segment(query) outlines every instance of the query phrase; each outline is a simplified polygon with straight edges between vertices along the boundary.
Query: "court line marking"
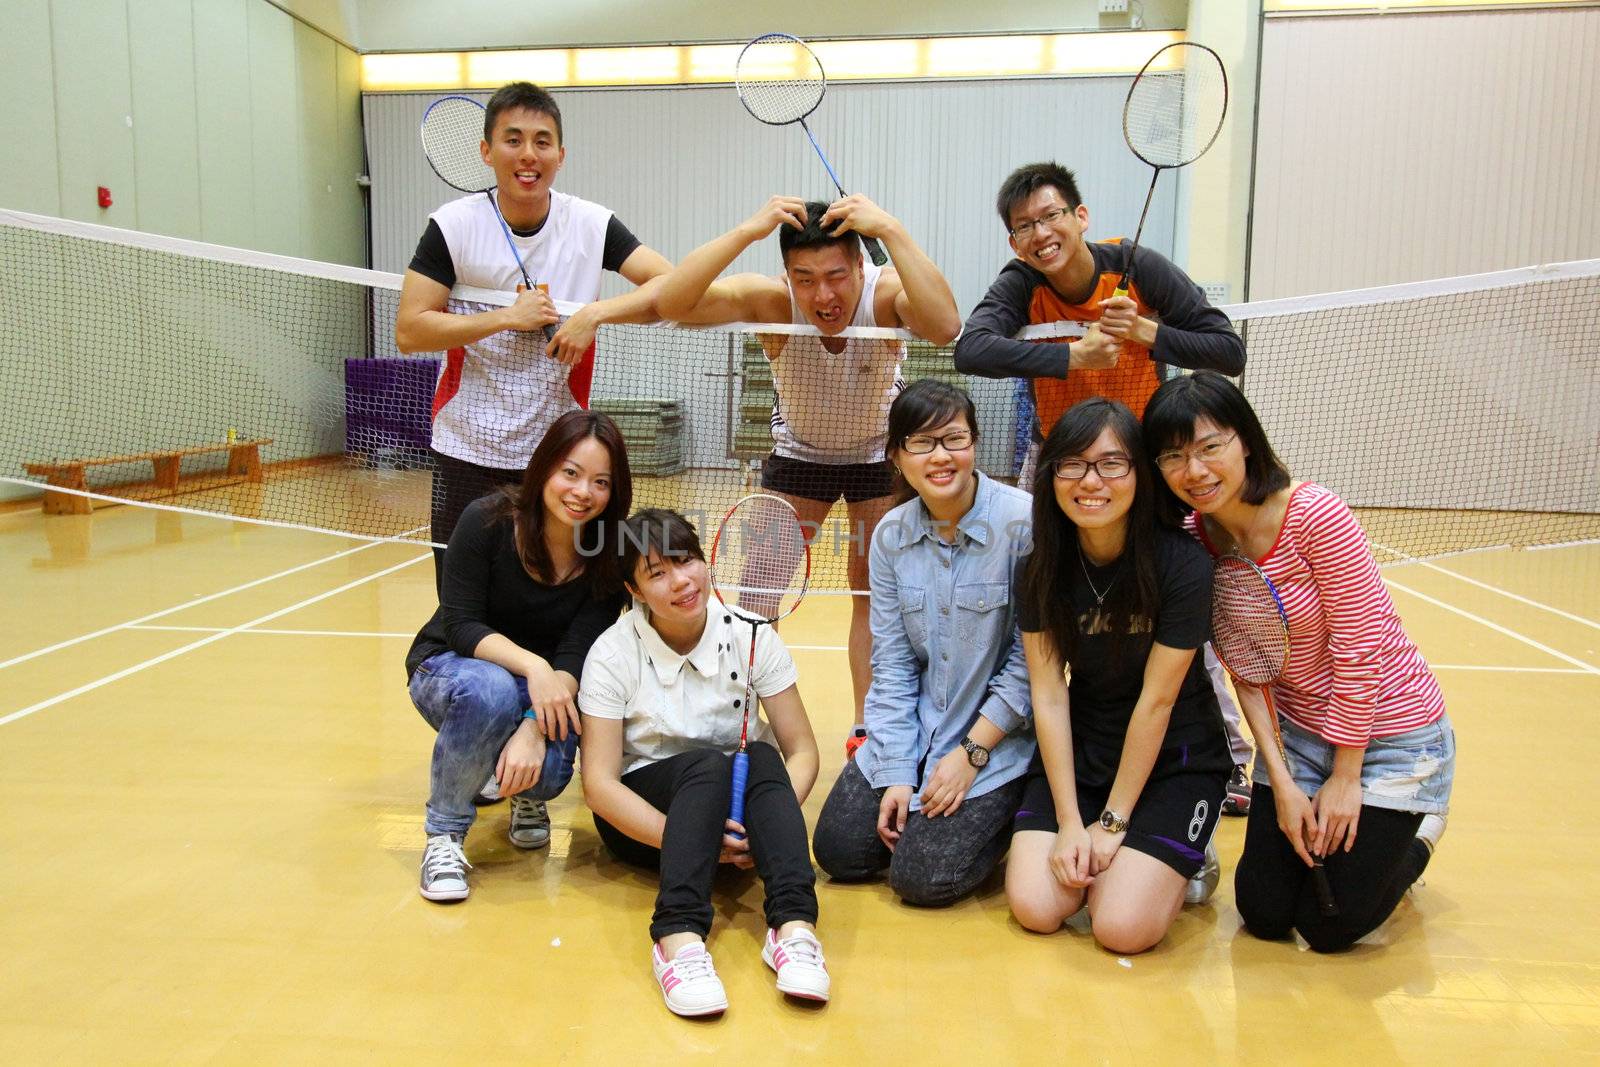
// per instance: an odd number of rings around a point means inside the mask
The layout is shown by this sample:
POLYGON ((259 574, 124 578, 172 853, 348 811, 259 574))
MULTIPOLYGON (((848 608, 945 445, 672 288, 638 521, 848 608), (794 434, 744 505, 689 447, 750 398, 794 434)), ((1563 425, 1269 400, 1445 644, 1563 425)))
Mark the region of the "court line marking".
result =
POLYGON ((1416 558, 1387 546, 1378 545, 1374 542, 1377 547, 1404 557, 1407 563, 1420 566, 1454 578, 1487 591, 1495 593, 1531 607, 1557 615, 1568 620, 1600 630, 1600 622, 1552 606, 1457 572, 1451 571, 1430 561, 1416 558))
MULTIPOLYGON (((258 634, 288 636, 306 636, 399 639, 412 639, 416 637, 416 632, 388 632, 286 629, 278 628, 253 628, 237 632, 244 634, 258 634)), ((229 628, 219 627, 152 625, 127 625, 125 629, 148 631, 209 633, 222 632, 229 628)))
POLYGON ((1535 640, 1468 611, 1410 588, 1385 577, 1386 584, 1421 600, 1478 623, 1500 633, 1538 649, 1556 658, 1580 668, 1585 672, 1600 675, 1600 668, 1543 644, 1535 640))
MULTIPOLYGON (((257 628, 239 631, 240 633, 291 636, 397 639, 413 639, 415 634, 408 632, 387 632, 266 628, 257 628)), ((1591 672, 1577 668, 1471 664, 1430 664, 1431 668, 1437 670, 1454 670, 1565 674, 1586 674, 1591 672)), ((225 628, 213 627, 147 625, 129 625, 128 629, 151 631, 213 633, 223 632, 225 628)), ((792 651, 846 652, 848 646, 796 644, 788 644, 784 647, 792 651)))
POLYGON ((431 552, 404 561, 234 627, 214 633, 183 646, 13 712, 0 718, 0 727, 62 702, 91 691, 253 627, 309 606, 433 557, 431 552))
POLYGON ((1428 664, 1434 670, 1496 671, 1509 672, 1563 674, 1586 674, 1591 672, 1574 668, 1483 665, 1459 664, 1428 664))
POLYGON ((391 542, 374 540, 367 543, 260 578, 128 621, 62 641, 0 662, 2 669, 93 639, 223 597, 329 562, 391 542))

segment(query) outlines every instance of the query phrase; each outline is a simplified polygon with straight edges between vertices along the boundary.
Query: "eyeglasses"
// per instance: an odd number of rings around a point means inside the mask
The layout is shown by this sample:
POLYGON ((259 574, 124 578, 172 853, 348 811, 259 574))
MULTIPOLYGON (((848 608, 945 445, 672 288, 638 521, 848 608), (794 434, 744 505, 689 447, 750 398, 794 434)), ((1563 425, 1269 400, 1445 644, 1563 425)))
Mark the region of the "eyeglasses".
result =
POLYGON ((1020 241, 1028 237, 1036 227, 1043 227, 1047 229, 1065 216, 1072 213, 1068 208, 1055 208, 1046 212, 1037 219, 1026 221, 1008 231, 1013 239, 1020 241))
POLYGON ((952 431, 939 437, 922 434, 906 437, 901 449, 908 454, 927 454, 933 452, 937 446, 941 446, 950 453, 965 451, 973 446, 975 435, 970 430, 952 431))
POLYGON ((1165 473, 1174 473, 1187 467, 1192 458, 1197 458, 1204 464, 1210 466, 1220 462, 1226 453, 1230 444, 1236 439, 1236 433, 1212 438, 1190 450, 1167 450, 1157 455, 1156 462, 1159 469, 1165 473))
POLYGON ((1091 469, 1103 480, 1115 480, 1126 476, 1132 471, 1132 462, 1128 457, 1119 454, 1107 456, 1095 461, 1087 461, 1080 459, 1065 459, 1056 462, 1053 475, 1059 479, 1076 481, 1085 478, 1091 469))

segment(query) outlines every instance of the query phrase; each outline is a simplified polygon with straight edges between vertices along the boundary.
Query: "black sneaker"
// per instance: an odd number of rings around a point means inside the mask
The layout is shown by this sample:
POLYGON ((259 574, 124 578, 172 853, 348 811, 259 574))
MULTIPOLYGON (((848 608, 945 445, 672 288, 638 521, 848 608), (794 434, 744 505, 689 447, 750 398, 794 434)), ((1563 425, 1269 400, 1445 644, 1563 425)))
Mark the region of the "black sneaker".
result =
POLYGON ((1226 794, 1221 807, 1222 814, 1229 816, 1248 816, 1251 804, 1251 784, 1243 764, 1236 764, 1228 781, 1226 794))

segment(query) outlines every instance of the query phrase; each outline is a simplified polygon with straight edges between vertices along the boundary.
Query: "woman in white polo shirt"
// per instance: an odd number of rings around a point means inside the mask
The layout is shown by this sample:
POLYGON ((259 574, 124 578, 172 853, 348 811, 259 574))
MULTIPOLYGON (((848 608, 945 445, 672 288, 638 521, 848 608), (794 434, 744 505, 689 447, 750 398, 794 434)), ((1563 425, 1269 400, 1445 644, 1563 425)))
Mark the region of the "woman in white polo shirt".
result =
POLYGON ((651 926, 653 968, 669 1010, 680 1015, 712 1015, 727 1009, 726 995, 704 943, 712 924, 711 887, 720 862, 756 868, 765 885, 768 932, 761 957, 776 972, 779 991, 811 1000, 828 1000, 829 979, 815 929, 817 902, 801 804, 815 782, 819 764, 817 745, 797 688, 794 662, 771 626, 758 630, 753 686, 760 703, 749 724, 749 769, 744 826, 728 820, 733 754, 738 748, 752 629, 744 619, 711 599, 707 567, 695 530, 681 515, 664 509, 645 509, 627 520, 620 538, 622 571, 636 604, 589 649, 580 690, 584 795, 603 843, 618 859, 660 870, 660 885, 651 926))

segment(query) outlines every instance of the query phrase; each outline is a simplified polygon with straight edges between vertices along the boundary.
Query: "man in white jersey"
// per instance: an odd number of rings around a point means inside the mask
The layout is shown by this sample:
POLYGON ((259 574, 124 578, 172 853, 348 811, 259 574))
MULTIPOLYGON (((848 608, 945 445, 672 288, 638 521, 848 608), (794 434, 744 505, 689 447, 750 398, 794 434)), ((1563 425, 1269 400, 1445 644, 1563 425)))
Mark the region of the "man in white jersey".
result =
MULTIPOLYGON (((790 501, 813 536, 841 495, 846 500, 849 528, 848 582, 854 591, 868 589, 867 549, 875 525, 893 503, 891 475, 884 461, 888 407, 900 389, 904 346, 898 339, 839 336, 849 327, 904 328, 937 346, 950 343, 962 324, 948 282, 899 221, 862 195, 848 196, 830 205, 777 195, 748 220, 690 253, 662 282, 656 305, 661 317, 698 324, 744 321, 812 326, 821 336, 772 334, 761 338, 771 365, 778 399, 773 415, 774 453, 763 463, 762 486, 790 501), (783 275, 741 274, 717 277, 748 247, 778 229, 783 275), (879 268, 864 260, 861 237, 876 237, 886 247, 894 266, 879 268)), ((857 726, 846 752, 859 746, 864 698, 870 685, 870 610, 866 596, 854 595, 849 647, 857 726)))
MULTIPOLYGON (((480 153, 497 178, 494 195, 474 194, 451 201, 433 213, 404 279, 395 327, 396 344, 403 353, 447 351, 433 403, 432 447, 435 463, 431 540, 445 545, 465 505, 500 485, 520 483, 529 457, 551 422, 574 407, 587 407, 596 328, 605 323, 654 321, 652 279, 671 271, 671 262, 639 241, 607 208, 551 189, 565 158, 559 107, 547 91, 523 81, 500 88, 488 101, 480 153), (447 311, 450 289, 455 285, 521 293, 511 306, 458 301, 447 311), (597 302, 603 269, 618 272, 640 289, 597 302), (556 300, 585 305, 566 320, 546 345, 543 328, 560 321, 556 300), (524 270, 537 288, 522 292, 524 270)), ((435 548, 436 572, 442 576, 444 551, 435 548)))

